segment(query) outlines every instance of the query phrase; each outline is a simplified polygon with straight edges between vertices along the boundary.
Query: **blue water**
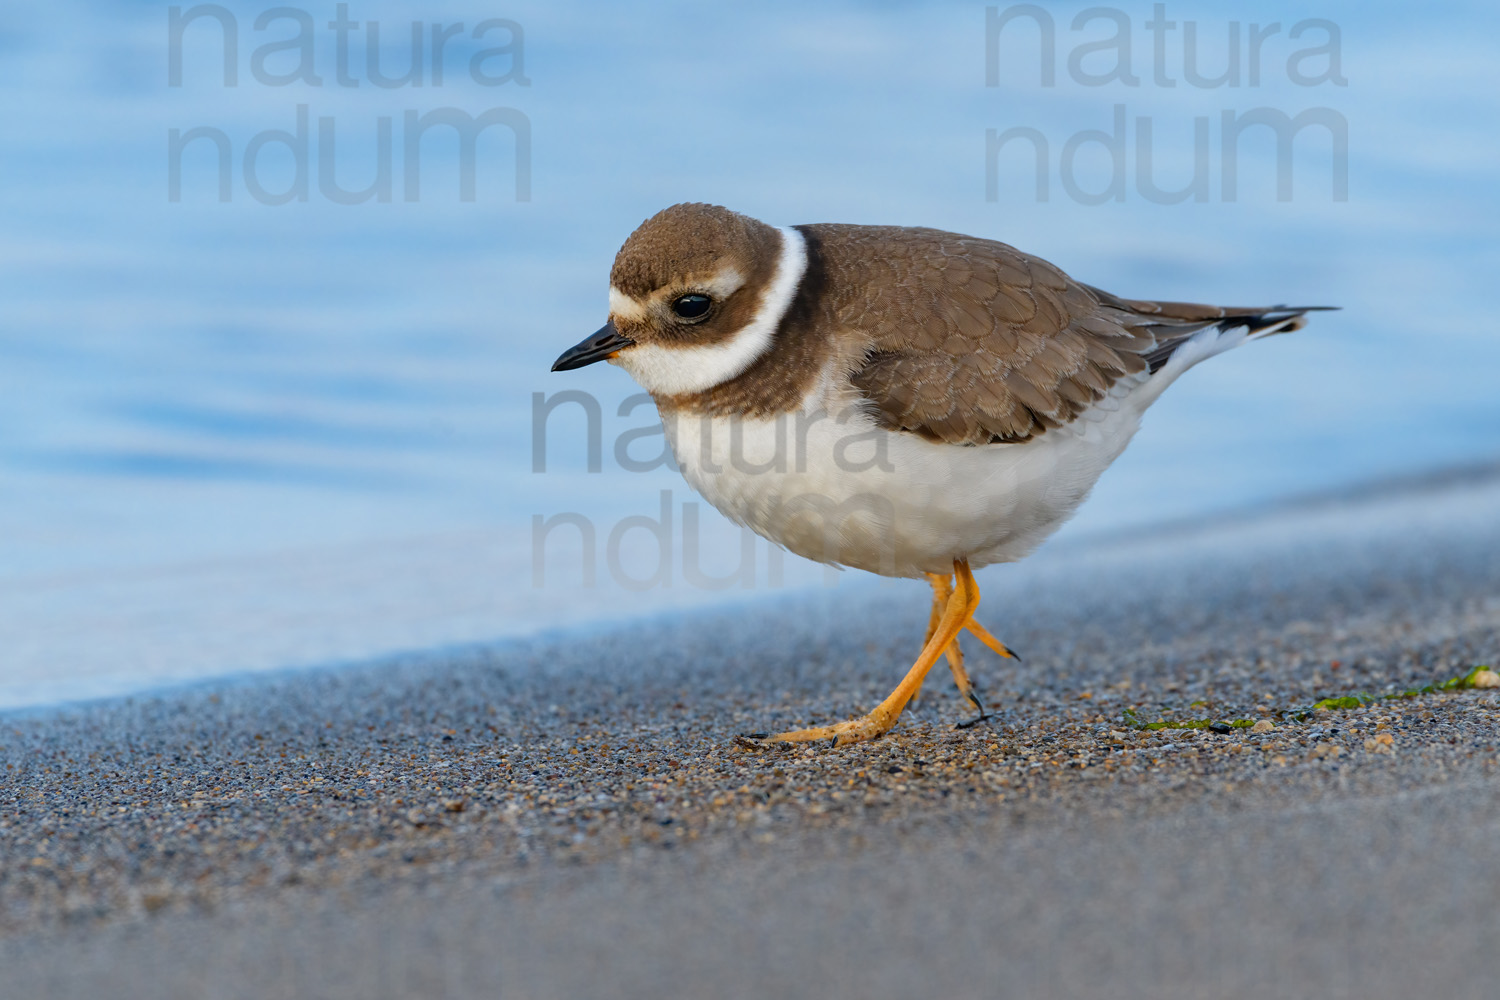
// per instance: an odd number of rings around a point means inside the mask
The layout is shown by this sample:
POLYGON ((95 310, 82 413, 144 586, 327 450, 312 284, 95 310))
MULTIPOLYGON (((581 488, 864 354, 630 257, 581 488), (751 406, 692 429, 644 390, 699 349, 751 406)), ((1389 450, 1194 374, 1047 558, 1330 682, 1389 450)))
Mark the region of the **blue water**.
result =
MULTIPOLYGON (((692 497, 673 471, 626 472, 613 457, 619 432, 651 425, 649 407, 614 415, 635 389, 617 369, 549 374, 550 359, 603 321, 608 263, 638 221, 676 200, 713 200, 778 224, 815 221, 923 224, 999 238, 1046 256, 1080 278, 1126 295, 1246 303, 1341 304, 1305 331, 1214 360, 1173 387, 1067 534, 1118 529, 1500 454, 1500 340, 1492 326, 1500 152, 1500 14, 1480 3, 1422 11, 1368 4, 1167 4, 1166 87, 1154 82, 1150 4, 1124 5, 1138 86, 1074 80, 1114 65, 1111 53, 1087 55, 1070 74, 1069 53, 1114 31, 1108 21, 1069 29, 1081 5, 1056 5, 1056 85, 1041 86, 1036 29, 1017 21, 1000 35, 996 87, 987 86, 984 4, 801 5, 350 3, 350 19, 380 22, 382 71, 402 74, 411 19, 466 26, 446 47, 441 87, 425 58, 419 87, 372 86, 361 33, 349 42, 352 87, 337 85, 333 4, 312 8, 315 86, 262 84, 252 74, 254 49, 294 33, 289 20, 256 32, 257 4, 226 4, 239 29, 238 86, 225 88, 217 27, 202 19, 183 32, 182 87, 168 86, 168 12, 148 3, 32 2, 0 11, 0 706, 112 693, 218 673, 350 659, 747 596, 768 587, 823 584, 823 571, 755 549, 754 575, 718 591, 688 584, 676 549, 671 586, 633 587, 654 573, 652 536, 628 533, 614 573, 602 548, 624 516, 656 515, 666 489, 678 534, 692 497), (257 132, 295 129, 300 105, 337 128, 337 182, 352 191, 374 180, 377 119, 393 119, 392 201, 342 206, 322 196, 314 152, 307 201, 267 206, 251 195, 240 158, 257 132), (478 140, 475 201, 459 200, 455 141, 434 131, 423 148, 421 198, 404 200, 403 115, 442 108, 519 110, 530 127, 529 200, 517 200, 515 142, 503 127, 478 140), (1294 145, 1291 200, 1279 202, 1270 134, 1242 138, 1237 201, 1223 198, 1222 112, 1328 110, 1348 125, 1347 200, 1335 200, 1333 142, 1312 127, 1294 145), (1060 149, 1080 130, 1112 128, 1115 105, 1125 105, 1124 200, 1084 205, 1063 187, 1060 149), (548 471, 533 472, 532 394, 572 388, 595 394, 604 413, 602 471, 586 471, 583 420, 564 407, 549 425, 548 471), (1139 193, 1138 118, 1154 125, 1152 179, 1171 190, 1193 177, 1193 119, 1207 118, 1209 199, 1165 206, 1139 193), (231 201, 220 203, 211 142, 187 147, 179 202, 168 200, 168 129, 219 128, 233 146, 231 201), (1049 199, 1037 201, 1033 168, 1015 145, 996 163, 997 200, 986 200, 986 129, 1036 128, 1049 142, 1049 199), (598 528, 594 589, 583 588, 582 545, 558 528, 538 587, 532 518, 579 512, 598 528), (1334 22, 1341 78, 1302 87, 1288 77, 1287 58, 1330 37, 1326 26, 1286 33, 1307 17, 1334 22), (1240 86, 1194 87, 1183 77, 1183 21, 1197 21, 1196 68, 1209 77, 1227 69, 1230 21, 1240 22, 1240 86), (475 82, 467 60, 512 39, 508 28, 466 38, 483 18, 522 25, 521 58, 492 56, 484 71, 516 78, 495 87, 475 82), (1250 22, 1273 23, 1252 87, 1246 48, 1250 22)), ((738 564, 739 532, 702 509, 703 565, 724 576, 738 564)), ((1112 165, 1097 142, 1079 152, 1073 176, 1086 192, 1105 189, 1112 165)), ((291 154, 272 143, 258 161, 265 190, 293 183, 291 154)), ((1303 74, 1334 76, 1326 54, 1297 64, 1303 74)), ((266 60, 267 72, 291 73, 296 60, 285 51, 266 60)))

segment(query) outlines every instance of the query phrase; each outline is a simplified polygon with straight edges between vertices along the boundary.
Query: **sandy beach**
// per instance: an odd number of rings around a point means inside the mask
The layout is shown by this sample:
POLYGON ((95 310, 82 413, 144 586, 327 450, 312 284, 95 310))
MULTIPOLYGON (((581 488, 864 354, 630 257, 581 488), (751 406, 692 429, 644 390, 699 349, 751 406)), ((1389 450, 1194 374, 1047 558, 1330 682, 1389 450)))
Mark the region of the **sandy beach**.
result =
POLYGON ((0 962, 8 996, 291 997, 875 996, 1160 997, 1490 995, 1500 967, 1500 691, 1461 683, 1500 658, 1500 476, 1493 471, 1045 551, 1029 563, 983 571, 981 619, 1026 657, 1020 665, 971 649, 971 669, 997 715, 983 726, 955 729, 969 714, 940 672, 889 737, 846 749, 744 750, 733 734, 846 718, 883 697, 914 656, 927 611, 925 586, 909 583, 777 597, 608 631, 563 635, 359 667, 219 682, 149 696, 0 717, 0 962))

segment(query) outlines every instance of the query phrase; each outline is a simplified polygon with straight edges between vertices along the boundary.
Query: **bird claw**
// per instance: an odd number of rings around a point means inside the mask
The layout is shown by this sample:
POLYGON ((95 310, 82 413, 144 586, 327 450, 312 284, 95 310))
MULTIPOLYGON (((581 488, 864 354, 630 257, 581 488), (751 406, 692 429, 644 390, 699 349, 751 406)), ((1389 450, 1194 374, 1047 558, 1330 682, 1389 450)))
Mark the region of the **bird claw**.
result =
POLYGON ((740 747, 749 750, 775 750, 779 752, 785 752, 791 749, 793 745, 786 741, 772 739, 770 733, 761 733, 739 734, 733 737, 733 742, 740 747))

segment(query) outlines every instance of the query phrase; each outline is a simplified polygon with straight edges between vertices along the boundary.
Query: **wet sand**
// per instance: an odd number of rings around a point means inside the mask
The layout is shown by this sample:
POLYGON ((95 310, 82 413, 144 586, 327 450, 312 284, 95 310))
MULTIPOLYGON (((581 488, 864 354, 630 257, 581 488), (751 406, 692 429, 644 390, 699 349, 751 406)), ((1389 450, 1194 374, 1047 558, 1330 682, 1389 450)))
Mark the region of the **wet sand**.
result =
POLYGON ((843 749, 743 750, 732 735, 844 718, 879 701, 913 657, 927 614, 925 585, 910 583, 778 598, 596 634, 563 636, 358 668, 290 674, 0 719, 0 957, 9 996, 541 997, 707 995, 1158 997, 1488 995, 1500 970, 1500 690, 1430 689, 1500 660, 1500 480, 1480 476, 1045 552, 1029 563, 983 571, 981 619, 1027 658, 1017 665, 972 648, 970 666, 997 716, 974 729, 945 675, 933 673, 920 704, 884 740, 843 749))

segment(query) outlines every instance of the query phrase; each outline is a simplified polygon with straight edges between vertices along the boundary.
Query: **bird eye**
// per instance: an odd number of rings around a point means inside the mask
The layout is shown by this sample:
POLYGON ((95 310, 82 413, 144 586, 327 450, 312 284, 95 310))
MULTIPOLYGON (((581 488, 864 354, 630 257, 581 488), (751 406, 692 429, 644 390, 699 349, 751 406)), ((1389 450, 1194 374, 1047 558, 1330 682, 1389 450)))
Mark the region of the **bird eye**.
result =
POLYGON ((676 316, 683 319, 694 320, 703 318, 710 310, 712 302, 708 296, 700 294, 686 294, 674 300, 671 307, 676 316))

